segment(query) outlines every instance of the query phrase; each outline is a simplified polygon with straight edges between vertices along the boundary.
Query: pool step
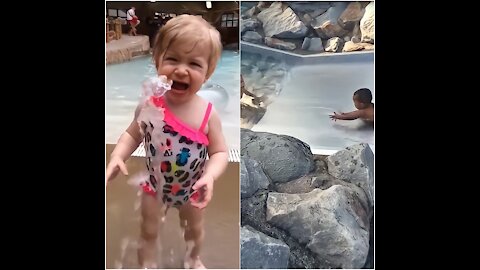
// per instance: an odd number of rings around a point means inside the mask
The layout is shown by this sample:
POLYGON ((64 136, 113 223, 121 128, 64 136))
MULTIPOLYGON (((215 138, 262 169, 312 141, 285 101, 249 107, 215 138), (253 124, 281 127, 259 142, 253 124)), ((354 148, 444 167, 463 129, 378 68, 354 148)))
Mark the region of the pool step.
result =
MULTIPOLYGON (((229 152, 228 158, 229 162, 240 162, 240 151, 237 149, 230 149, 229 152)), ((133 152, 131 156, 138 157, 145 157, 146 153, 145 154, 144 143, 142 142, 137 149, 133 152)))

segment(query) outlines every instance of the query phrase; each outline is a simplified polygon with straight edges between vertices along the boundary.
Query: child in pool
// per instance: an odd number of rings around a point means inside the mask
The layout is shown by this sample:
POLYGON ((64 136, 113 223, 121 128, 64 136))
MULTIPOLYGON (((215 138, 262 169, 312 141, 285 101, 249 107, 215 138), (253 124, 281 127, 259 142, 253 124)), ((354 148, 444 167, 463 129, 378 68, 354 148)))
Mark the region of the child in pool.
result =
POLYGON ((340 120, 354 120, 359 118, 369 124, 374 125, 374 103, 372 103, 372 94, 370 90, 366 88, 361 88, 354 92, 353 99, 354 104, 357 109, 358 110, 346 113, 342 113, 338 114, 335 111, 334 114, 329 116, 333 121, 340 120))
POLYGON ((158 75, 164 75, 172 82, 170 90, 163 96, 151 99, 152 103, 164 111, 164 118, 160 126, 144 122, 138 123, 141 106, 137 107, 135 117, 126 131, 121 136, 111 155, 111 159, 106 170, 107 181, 112 180, 120 170, 126 175, 128 174, 125 162, 144 139, 146 152, 146 160, 149 177, 142 185, 144 191, 142 195, 141 206, 142 221, 141 228, 141 237, 142 243, 138 251, 139 264, 143 268, 157 268, 155 259, 157 231, 159 220, 159 210, 162 205, 178 208, 182 227, 185 231, 184 238, 187 243, 187 250, 184 263, 184 268, 205 268, 199 256, 204 236, 203 221, 204 209, 212 198, 214 182, 225 171, 228 161, 228 156, 219 116, 211 104, 197 95, 203 83, 207 81, 215 70, 217 62, 221 55, 222 46, 219 32, 202 18, 191 15, 180 15, 168 21, 156 37, 153 56, 158 75), (210 159, 206 163, 207 152, 210 159))

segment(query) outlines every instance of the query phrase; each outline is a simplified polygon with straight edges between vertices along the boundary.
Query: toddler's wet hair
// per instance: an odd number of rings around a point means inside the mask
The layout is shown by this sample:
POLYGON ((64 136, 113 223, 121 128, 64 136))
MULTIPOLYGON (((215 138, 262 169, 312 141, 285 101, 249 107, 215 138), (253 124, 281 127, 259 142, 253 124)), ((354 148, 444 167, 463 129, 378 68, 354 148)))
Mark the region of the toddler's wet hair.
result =
POLYGON ((209 43, 211 52, 208 61, 207 78, 211 75, 215 69, 217 63, 221 56, 222 50, 222 45, 220 33, 216 28, 204 19, 195 15, 182 14, 171 19, 161 28, 157 34, 153 51, 153 58, 155 62, 155 66, 158 68, 162 57, 169 47, 172 44, 177 40, 182 42, 209 43))
POLYGON ((363 103, 371 103, 372 99, 372 95, 371 91, 367 88, 363 88, 359 89, 354 92, 354 96, 357 96, 358 100, 363 103))

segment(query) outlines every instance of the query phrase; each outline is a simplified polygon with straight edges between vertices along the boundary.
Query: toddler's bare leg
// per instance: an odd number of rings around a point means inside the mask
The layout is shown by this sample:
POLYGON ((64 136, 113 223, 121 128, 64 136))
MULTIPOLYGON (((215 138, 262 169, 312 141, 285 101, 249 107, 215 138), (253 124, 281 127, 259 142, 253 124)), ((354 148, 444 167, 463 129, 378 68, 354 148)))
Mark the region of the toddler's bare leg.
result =
POLYGON ((160 205, 158 200, 154 196, 143 193, 141 200, 141 214, 142 218, 141 223, 141 233, 140 246, 138 250, 138 257, 139 263, 141 268, 157 268, 157 262, 156 258, 157 252, 157 247, 156 243, 158 234, 159 222, 159 213, 160 205))
POLYGON ((194 207, 188 204, 182 206, 179 210, 180 218, 180 222, 182 227, 185 231, 184 238, 186 242, 187 248, 184 263, 184 268, 189 269, 204 269, 205 267, 201 261, 199 256, 200 254, 200 250, 202 246, 204 237, 203 218, 204 210, 194 207))

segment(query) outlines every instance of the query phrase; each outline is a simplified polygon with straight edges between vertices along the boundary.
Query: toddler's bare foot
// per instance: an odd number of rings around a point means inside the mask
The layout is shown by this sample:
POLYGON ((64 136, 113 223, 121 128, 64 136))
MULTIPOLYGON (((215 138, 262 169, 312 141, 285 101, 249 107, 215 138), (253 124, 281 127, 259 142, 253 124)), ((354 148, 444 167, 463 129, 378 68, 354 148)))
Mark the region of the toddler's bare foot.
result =
POLYGON ((139 266, 143 269, 157 269, 156 256, 156 251, 157 251, 155 243, 148 242, 144 242, 143 244, 138 251, 138 255, 140 264, 142 264, 139 266))
POLYGON ((184 263, 184 268, 187 269, 206 269, 199 257, 199 256, 194 257, 196 258, 192 258, 189 256, 185 256, 184 263))
POLYGON ((154 262, 146 262, 140 267, 143 269, 158 269, 158 267, 156 263, 154 262))

